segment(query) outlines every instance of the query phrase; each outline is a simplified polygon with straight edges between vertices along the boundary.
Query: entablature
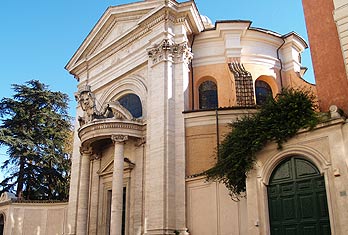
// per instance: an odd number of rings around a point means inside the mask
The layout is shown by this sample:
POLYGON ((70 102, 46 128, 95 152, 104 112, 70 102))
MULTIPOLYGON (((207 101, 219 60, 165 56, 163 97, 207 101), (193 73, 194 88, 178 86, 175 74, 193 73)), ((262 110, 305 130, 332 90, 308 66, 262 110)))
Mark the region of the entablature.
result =
POLYGON ((88 146, 95 142, 99 140, 106 139, 111 139, 115 135, 122 135, 140 139, 144 138, 145 134, 146 127, 146 123, 142 120, 122 120, 110 118, 110 119, 95 120, 91 122, 80 127, 78 131, 78 135, 81 140, 81 145, 88 146))
POLYGON ((203 110, 185 111, 184 113, 185 127, 187 128, 199 126, 213 125, 217 125, 217 120, 218 118, 218 123, 222 125, 226 125, 232 122, 236 121, 246 115, 253 114, 257 112, 256 106, 254 107, 230 107, 208 110, 203 110))

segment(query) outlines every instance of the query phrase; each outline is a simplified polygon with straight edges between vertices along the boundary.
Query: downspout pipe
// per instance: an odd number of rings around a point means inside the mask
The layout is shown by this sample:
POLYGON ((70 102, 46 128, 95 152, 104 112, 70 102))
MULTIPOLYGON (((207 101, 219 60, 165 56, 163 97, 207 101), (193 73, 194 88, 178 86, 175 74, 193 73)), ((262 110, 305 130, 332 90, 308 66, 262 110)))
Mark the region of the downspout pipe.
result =
MULTIPOLYGON (((195 105, 194 100, 194 77, 193 64, 193 60, 192 58, 190 63, 191 77, 191 102, 192 106, 191 110, 194 110, 195 105)), ((195 36, 193 33, 193 36, 191 46, 191 51, 193 54, 193 45, 195 40, 195 36)))
POLYGON ((283 67, 282 60, 280 58, 279 52, 282 47, 285 43, 285 41, 283 37, 281 37, 282 41, 283 41, 281 45, 277 48, 277 59, 279 60, 280 64, 280 80, 281 90, 283 87, 283 82, 282 73, 283 67))
POLYGON ((217 149, 217 155, 219 155, 219 144, 220 140, 219 135, 219 118, 218 109, 217 107, 215 111, 216 121, 216 133, 217 149))

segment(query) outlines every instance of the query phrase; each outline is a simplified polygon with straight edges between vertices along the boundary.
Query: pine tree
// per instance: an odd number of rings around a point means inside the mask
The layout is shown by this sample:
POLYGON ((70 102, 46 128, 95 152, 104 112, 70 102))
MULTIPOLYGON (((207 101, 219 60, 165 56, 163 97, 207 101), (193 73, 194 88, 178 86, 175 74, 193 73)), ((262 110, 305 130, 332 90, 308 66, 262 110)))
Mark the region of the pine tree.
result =
POLYGON ((4 162, 1 168, 8 171, 5 178, 0 184, 3 191, 7 191, 14 192, 20 199, 37 200, 64 200, 68 198, 69 181, 70 173, 70 156, 69 149, 71 130, 70 118, 67 113, 68 96, 60 92, 55 92, 48 90, 48 86, 36 80, 31 80, 22 85, 14 84, 12 86, 15 93, 13 98, 3 98, 0 102, 0 116, 1 120, 0 131, 0 146, 6 146, 9 158, 4 162))

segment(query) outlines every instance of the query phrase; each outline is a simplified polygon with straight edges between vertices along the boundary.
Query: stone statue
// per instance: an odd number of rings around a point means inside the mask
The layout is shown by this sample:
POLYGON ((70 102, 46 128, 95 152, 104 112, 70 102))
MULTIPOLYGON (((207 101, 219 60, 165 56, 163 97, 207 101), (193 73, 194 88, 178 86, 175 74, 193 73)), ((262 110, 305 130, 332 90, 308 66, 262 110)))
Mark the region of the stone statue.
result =
POLYGON ((111 118, 121 120, 132 120, 133 118, 132 114, 124 107, 117 101, 109 102, 104 105, 101 109, 101 111, 97 110, 95 101, 96 101, 94 94, 91 91, 90 86, 83 86, 75 95, 75 99, 79 102, 81 109, 85 112, 83 117, 79 116, 78 119, 80 126, 87 124, 91 122, 96 119, 104 119, 111 118))
POLYGON ((7 192, 3 192, 0 197, 0 202, 10 201, 12 200, 16 200, 17 198, 13 193, 7 192))
POLYGON ((106 110, 102 112, 101 115, 106 118, 112 118, 122 120, 132 120, 133 118, 132 114, 124 107, 117 101, 113 101, 106 104, 106 107, 103 109, 106 110))
POLYGON ((96 107, 95 103, 95 99, 94 95, 91 91, 90 86, 86 86, 82 88, 75 94, 76 101, 77 100, 78 101, 81 107, 84 112, 84 116, 82 117, 78 116, 78 120, 81 126, 87 123, 90 123, 97 115, 96 107))

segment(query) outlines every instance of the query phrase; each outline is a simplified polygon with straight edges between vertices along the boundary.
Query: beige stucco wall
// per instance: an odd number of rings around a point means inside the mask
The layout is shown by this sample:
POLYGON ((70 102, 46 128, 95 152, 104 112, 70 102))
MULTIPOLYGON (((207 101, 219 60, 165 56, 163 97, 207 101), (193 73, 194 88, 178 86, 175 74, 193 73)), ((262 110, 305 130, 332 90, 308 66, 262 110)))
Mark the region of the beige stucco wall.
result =
POLYGON ((246 234, 247 224, 247 215, 246 200, 242 199, 238 202, 232 200, 228 193, 228 191, 224 185, 216 182, 206 182, 205 177, 197 175, 213 166, 216 160, 216 144, 218 140, 217 133, 219 134, 219 141, 222 141, 225 135, 231 129, 227 126, 231 121, 235 121, 240 116, 255 112, 254 108, 250 110, 240 109, 226 109, 224 110, 218 110, 216 115, 216 111, 204 111, 185 113, 186 139, 186 196, 187 218, 187 226, 191 235, 229 235, 246 234), (216 123, 219 123, 219 129, 216 128, 216 123))
POLYGON ((187 191, 187 205, 188 209, 187 224, 191 235, 233 235, 246 234, 246 223, 247 219, 246 208, 246 200, 242 199, 238 202, 231 199, 225 186, 215 182, 209 183, 205 182, 205 178, 200 177, 192 179, 187 179, 186 183, 187 191))
POLYGON ((0 213, 4 214, 5 221, 4 234, 9 235, 59 235, 63 234, 66 224, 68 203, 14 203, 8 202, 0 204, 0 213))
MULTIPOLYGON (((214 165, 215 161, 217 146, 217 134, 216 125, 208 125, 206 126, 202 126, 187 128, 186 131, 186 175, 188 176, 198 174, 210 168, 214 165)), ((221 125, 219 128, 221 131, 227 127, 221 125)), ((220 134, 220 138, 223 136, 220 134)))
POLYGON ((230 130, 229 123, 235 121, 240 117, 249 113, 254 113, 256 109, 235 109, 231 108, 229 109, 222 109, 215 111, 203 111, 189 112, 184 114, 185 122, 185 137, 186 159, 186 176, 188 177, 199 174, 213 166, 216 160, 217 141, 223 141, 224 137, 230 130), (218 129, 215 127, 218 122, 218 129))
MULTIPOLYGON (((212 80, 217 84, 218 102, 219 107, 228 107, 236 105, 235 85, 233 81, 234 79, 232 74, 229 70, 227 62, 222 64, 215 64, 200 66, 194 68, 194 96, 195 100, 194 109, 199 109, 199 94, 198 89, 201 83, 208 80, 212 80)), ((190 95, 192 98, 192 91, 190 95)))
MULTIPOLYGON (((223 63, 221 64, 214 64, 198 66, 194 68, 194 81, 193 91, 190 89, 189 99, 190 107, 192 107, 192 95, 194 98, 194 105, 193 109, 199 109, 199 85, 208 80, 214 81, 217 85, 218 101, 218 107, 233 107, 237 105, 236 100, 236 94, 234 77, 228 67, 228 63, 223 63)), ((317 93, 315 85, 308 83, 300 77, 299 73, 291 69, 283 72, 281 77, 280 74, 279 69, 265 65, 246 63, 244 65, 247 71, 251 73, 253 79, 254 87, 255 89, 255 81, 260 80, 265 81, 271 88, 274 97, 281 91, 282 87, 291 87, 297 89, 303 89, 312 91, 315 96, 317 93)), ((190 80, 189 88, 193 82, 190 80)))
POLYGON ((316 86, 312 84, 307 82, 300 77, 299 77, 298 73, 297 73, 293 71, 287 71, 283 73, 284 80, 283 78, 283 86, 286 87, 291 87, 299 89, 303 89, 312 91, 314 95, 317 95, 317 91, 316 86))
MULTIPOLYGON (((277 149, 277 145, 272 143, 266 146, 258 155, 254 170, 249 172, 247 180, 247 200, 236 203, 230 198, 224 185, 214 182, 206 182, 204 176, 196 176, 212 166, 215 160, 216 138, 216 120, 215 111, 200 111, 185 114, 186 134, 186 179, 188 227, 193 234, 243 234, 247 235, 258 234, 269 235, 269 221, 267 187, 269 179, 273 171, 280 162, 289 156, 300 156, 314 163, 323 175, 325 179, 330 220, 332 234, 347 234, 348 230, 348 202, 347 198, 348 192, 348 122, 341 118, 332 119, 319 125, 312 131, 302 130, 297 135, 286 142, 281 150, 277 149), (232 226, 234 231, 230 230, 232 226)), ((228 129, 227 124, 245 114, 240 109, 218 110, 218 117, 221 142, 228 129)))

